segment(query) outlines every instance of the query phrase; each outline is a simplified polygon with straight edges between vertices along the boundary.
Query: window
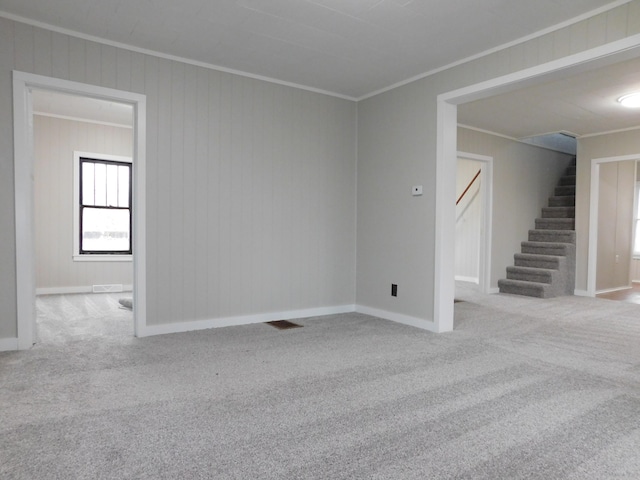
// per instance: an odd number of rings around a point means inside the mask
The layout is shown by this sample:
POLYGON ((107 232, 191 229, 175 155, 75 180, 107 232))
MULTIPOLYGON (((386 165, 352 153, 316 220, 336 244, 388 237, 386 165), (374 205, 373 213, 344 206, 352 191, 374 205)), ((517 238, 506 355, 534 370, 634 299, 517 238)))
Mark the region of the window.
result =
POLYGON ((117 260, 132 254, 132 166, 130 158, 76 152, 74 156, 76 165, 75 198, 75 223, 74 260, 117 260))

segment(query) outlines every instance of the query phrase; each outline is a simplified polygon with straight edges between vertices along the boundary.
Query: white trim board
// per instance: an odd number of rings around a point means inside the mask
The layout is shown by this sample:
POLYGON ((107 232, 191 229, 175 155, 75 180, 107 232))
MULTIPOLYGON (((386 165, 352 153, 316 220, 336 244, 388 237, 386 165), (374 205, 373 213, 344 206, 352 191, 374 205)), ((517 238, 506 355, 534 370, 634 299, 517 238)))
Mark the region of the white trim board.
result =
MULTIPOLYGON (((72 294, 93 293, 93 286, 70 286, 68 287, 44 287, 36 289, 36 295, 49 295, 68 294, 72 294)), ((133 292, 133 285, 123 285, 123 289, 122 292, 133 292)), ((103 292, 106 293, 120 293, 118 292, 103 292)))
POLYGON ((428 320, 406 315, 360 305, 356 305, 355 310, 356 312, 376 317, 417 328, 430 331, 435 331, 436 326, 435 326, 434 322, 428 320))
POLYGON ((596 295, 610 293, 631 289, 633 287, 630 285, 626 286, 621 286, 607 289, 599 290, 595 292, 596 295))
POLYGON ((13 77, 15 198, 16 242, 17 337, 18 341, 17 349, 28 349, 32 346, 35 335, 35 317, 34 300, 36 292, 35 281, 35 264, 33 190, 33 122, 32 89, 48 90, 108 100, 132 105, 134 110, 134 189, 133 194, 135 206, 133 224, 134 257, 133 261, 134 277, 134 331, 137 336, 146 323, 146 232, 144 220, 146 216, 146 185, 145 181, 146 147, 146 95, 37 75, 14 70, 13 77))
POLYGON ((434 289, 433 320, 435 332, 449 331, 453 329, 453 303, 455 290, 453 253, 450 240, 455 234, 455 165, 457 157, 457 105, 502 93, 556 78, 585 71, 629 58, 637 57, 640 49, 640 33, 614 42, 543 64, 438 95, 437 100, 436 182, 435 216, 434 289))
POLYGON ((232 326, 236 326, 282 320, 288 320, 355 312, 355 305, 341 305, 339 306, 323 307, 307 309, 238 316, 183 322, 145 326, 139 334, 140 337, 174 333, 179 333, 232 326))
POLYGON ((456 275, 455 278, 456 281, 471 283, 478 285, 479 285, 479 278, 475 277, 471 277, 463 276, 456 275))
POLYGON ((14 351, 18 350, 18 338, 1 338, 0 341, 0 352, 9 351, 14 351))

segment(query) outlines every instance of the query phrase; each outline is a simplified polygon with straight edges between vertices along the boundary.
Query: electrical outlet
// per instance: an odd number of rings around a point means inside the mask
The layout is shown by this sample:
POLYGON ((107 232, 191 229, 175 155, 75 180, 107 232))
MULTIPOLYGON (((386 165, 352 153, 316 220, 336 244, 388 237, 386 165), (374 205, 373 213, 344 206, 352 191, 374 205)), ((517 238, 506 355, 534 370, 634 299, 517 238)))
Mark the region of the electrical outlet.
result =
POLYGON ((392 284, 391 287, 391 295, 395 297, 397 297, 397 284, 392 284))

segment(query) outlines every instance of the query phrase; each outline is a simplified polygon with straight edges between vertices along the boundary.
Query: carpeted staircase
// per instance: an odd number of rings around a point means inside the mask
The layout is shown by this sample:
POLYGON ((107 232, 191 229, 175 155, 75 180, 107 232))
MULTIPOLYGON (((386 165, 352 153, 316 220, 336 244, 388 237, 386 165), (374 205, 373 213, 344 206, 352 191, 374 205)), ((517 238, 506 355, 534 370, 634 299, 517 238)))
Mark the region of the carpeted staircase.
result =
POLYGON ((542 209, 542 218, 535 219, 535 230, 529 230, 529 239, 521 244, 521 253, 514 255, 515 266, 507 267, 507 279, 498 280, 499 292, 543 298, 549 298, 564 295, 573 295, 575 280, 575 202, 576 168, 574 159, 555 189, 555 195, 549 198, 549 206, 542 209))

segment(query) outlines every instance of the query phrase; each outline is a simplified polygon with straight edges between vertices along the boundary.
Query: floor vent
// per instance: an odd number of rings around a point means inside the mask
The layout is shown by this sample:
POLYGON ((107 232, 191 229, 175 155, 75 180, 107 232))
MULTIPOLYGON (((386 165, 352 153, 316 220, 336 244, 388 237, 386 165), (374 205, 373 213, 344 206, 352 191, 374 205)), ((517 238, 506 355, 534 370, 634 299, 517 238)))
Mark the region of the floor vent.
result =
POLYGON ((454 304, 456 303, 460 303, 465 301, 464 300, 454 299, 454 304))
POLYGON ((296 328, 302 327, 302 326, 286 320, 277 320, 279 321, 275 321, 265 322, 269 325, 281 330, 296 328))

